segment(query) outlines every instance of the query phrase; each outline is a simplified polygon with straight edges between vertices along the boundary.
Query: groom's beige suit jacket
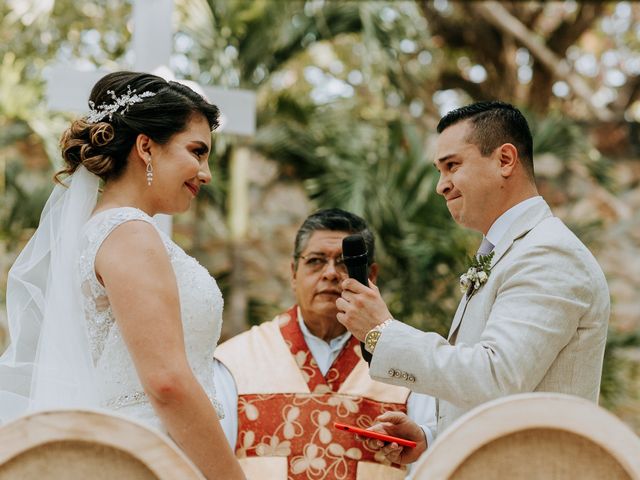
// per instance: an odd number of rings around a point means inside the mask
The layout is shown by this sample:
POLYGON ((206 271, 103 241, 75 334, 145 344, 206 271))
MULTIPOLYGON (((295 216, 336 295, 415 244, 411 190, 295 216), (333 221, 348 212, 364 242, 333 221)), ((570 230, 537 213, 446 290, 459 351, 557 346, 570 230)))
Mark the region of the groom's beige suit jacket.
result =
POLYGON ((608 287, 601 269, 592 255, 582 243, 550 210, 546 203, 542 202, 531 207, 518 217, 495 247, 491 271, 487 282, 469 298, 465 295, 459 304, 447 339, 437 334, 418 330, 400 322, 393 322, 385 329, 377 344, 371 364, 370 374, 373 379, 407 387, 414 391, 432 395, 439 399, 438 426, 439 433, 465 412, 480 404, 505 395, 538 391, 572 394, 597 402, 600 384, 610 305, 608 287))

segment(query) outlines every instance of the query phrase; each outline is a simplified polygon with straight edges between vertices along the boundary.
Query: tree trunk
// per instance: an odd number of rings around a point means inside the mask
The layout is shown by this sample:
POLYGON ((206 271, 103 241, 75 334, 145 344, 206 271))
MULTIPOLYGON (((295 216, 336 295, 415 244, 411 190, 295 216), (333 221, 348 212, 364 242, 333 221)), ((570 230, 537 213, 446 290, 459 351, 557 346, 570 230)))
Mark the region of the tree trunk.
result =
POLYGON ((584 101, 592 114, 601 121, 607 121, 613 117, 612 112, 605 107, 599 107, 593 103, 594 92, 582 77, 572 72, 566 60, 547 47, 545 43, 533 32, 529 30, 515 17, 508 12, 499 2, 493 1, 473 3, 472 8, 482 17, 504 33, 511 35, 530 51, 534 58, 557 78, 567 82, 575 95, 584 101))

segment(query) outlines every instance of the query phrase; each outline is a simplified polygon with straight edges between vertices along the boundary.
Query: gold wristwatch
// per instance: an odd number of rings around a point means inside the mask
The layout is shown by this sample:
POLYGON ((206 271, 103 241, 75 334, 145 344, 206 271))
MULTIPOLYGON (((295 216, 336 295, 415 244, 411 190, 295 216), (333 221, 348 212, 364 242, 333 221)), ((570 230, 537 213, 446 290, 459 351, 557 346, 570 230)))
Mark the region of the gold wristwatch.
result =
POLYGON ((366 335, 364 341, 364 345, 366 350, 372 355, 384 328, 385 328, 394 320, 390 318, 386 320, 369 331, 366 335))

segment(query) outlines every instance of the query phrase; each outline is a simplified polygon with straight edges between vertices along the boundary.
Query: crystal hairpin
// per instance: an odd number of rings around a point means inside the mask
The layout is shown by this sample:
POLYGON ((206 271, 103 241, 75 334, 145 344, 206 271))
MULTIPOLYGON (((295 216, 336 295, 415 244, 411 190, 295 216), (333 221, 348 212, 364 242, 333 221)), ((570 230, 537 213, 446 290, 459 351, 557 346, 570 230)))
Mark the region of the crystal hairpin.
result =
POLYGON ((111 121, 114 113, 118 113, 122 115, 127 112, 131 105, 142 102, 144 98, 155 96, 156 92, 146 91, 140 94, 135 94, 136 90, 127 85, 127 92, 119 97, 115 95, 114 91, 108 89, 107 93, 113 98, 113 103, 104 103, 96 107, 94 102, 88 101, 91 108, 86 118, 86 121, 91 124, 101 122, 107 115, 111 121))

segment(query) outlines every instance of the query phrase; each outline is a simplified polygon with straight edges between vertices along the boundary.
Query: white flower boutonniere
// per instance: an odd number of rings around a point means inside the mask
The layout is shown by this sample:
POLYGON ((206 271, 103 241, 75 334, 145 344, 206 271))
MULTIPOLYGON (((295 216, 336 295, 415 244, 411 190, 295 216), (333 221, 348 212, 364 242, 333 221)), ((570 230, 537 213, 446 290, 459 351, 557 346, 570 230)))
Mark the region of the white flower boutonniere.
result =
POLYGON ((487 255, 482 255, 472 258, 470 268, 465 273, 460 276, 460 288, 462 293, 466 293, 467 297, 471 297, 488 279, 491 272, 491 262, 495 252, 492 252, 487 255))

